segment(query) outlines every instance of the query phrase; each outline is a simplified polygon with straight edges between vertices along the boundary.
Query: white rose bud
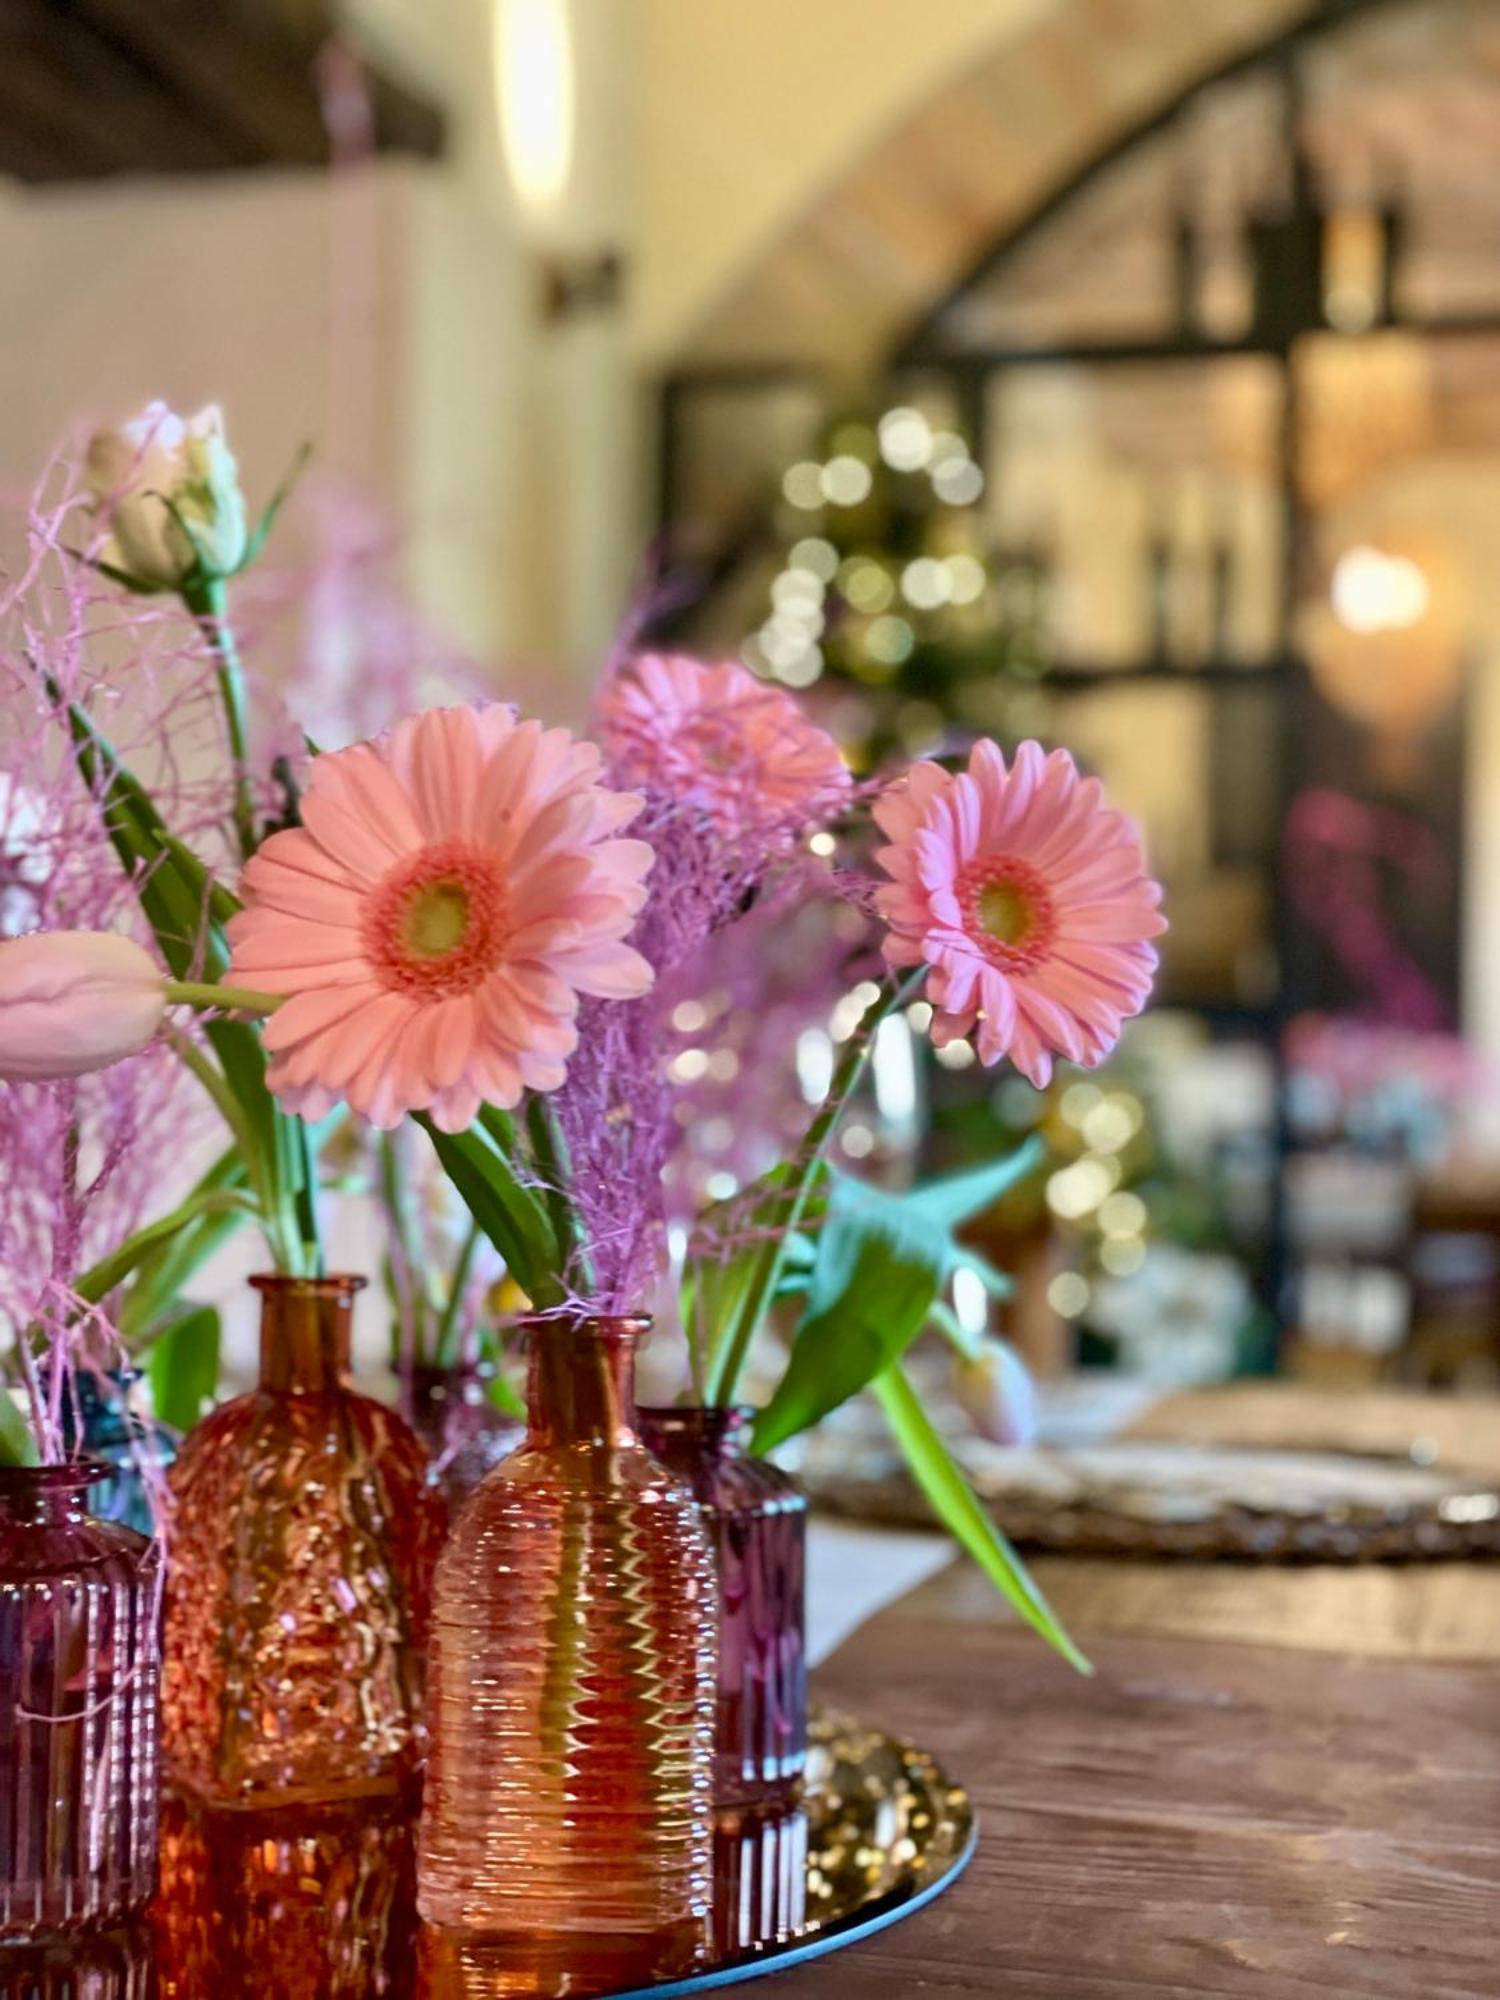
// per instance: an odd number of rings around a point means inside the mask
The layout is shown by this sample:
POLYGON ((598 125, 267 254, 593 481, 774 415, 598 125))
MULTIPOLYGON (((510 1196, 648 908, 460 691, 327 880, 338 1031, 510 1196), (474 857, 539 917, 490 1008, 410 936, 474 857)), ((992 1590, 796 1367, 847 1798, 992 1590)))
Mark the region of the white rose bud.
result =
POLYGON ((235 573, 246 555, 247 541, 246 511, 236 463, 225 439, 220 409, 212 404, 186 420, 158 401, 119 429, 97 433, 89 446, 86 479, 112 534, 104 559, 139 583, 160 590, 177 590, 192 577, 223 578, 235 573))
POLYGON ((1036 1432, 1036 1398, 1034 1384, 1024 1364, 1008 1343, 988 1338, 976 1359, 957 1358, 953 1373, 953 1392, 978 1435, 998 1445, 1024 1445, 1031 1442, 1036 1432))

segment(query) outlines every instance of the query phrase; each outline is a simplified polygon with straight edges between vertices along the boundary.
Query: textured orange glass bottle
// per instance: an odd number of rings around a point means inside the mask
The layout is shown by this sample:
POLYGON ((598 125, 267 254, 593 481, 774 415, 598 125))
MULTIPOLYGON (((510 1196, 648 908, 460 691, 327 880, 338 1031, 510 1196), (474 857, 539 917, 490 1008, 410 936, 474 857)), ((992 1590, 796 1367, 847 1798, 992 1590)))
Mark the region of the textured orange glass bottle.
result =
POLYGON ((443 1504, 427 1481, 425 1455, 402 1418, 348 1387, 352 1298, 362 1279, 262 1277, 261 1372, 257 1390, 221 1406, 191 1433, 170 1473, 174 1509, 166 1610, 163 1680, 163 1745, 167 1776, 179 1789, 214 1804, 245 1807, 337 1800, 397 1793, 415 1778, 423 1752, 422 1675, 432 1572, 444 1527, 443 1504))
POLYGON ((704 1951, 712 1890, 711 1788, 715 1686, 715 1595, 712 1557, 692 1499, 645 1450, 635 1428, 632 1360, 645 1320, 599 1318, 532 1322, 528 1436, 484 1481, 456 1525, 437 1570, 429 1683, 432 1740, 419 1842, 419 1908, 428 1924, 483 1937, 487 1993, 590 1992, 687 1971, 704 1951))

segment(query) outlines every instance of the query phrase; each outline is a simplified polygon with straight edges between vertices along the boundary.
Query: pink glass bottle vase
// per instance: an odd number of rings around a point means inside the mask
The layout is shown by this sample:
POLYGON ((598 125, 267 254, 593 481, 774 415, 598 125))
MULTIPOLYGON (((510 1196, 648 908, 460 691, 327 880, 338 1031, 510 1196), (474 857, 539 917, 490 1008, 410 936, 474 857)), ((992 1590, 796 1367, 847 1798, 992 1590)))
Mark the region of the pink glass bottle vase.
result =
POLYGON ((483 1479, 524 1438, 525 1424, 496 1407, 489 1394, 490 1370, 482 1363, 470 1361, 447 1367, 407 1365, 400 1370, 400 1409, 429 1455, 432 1476, 453 1516, 483 1479))
POLYGON ((807 1689, 805 1623, 805 1556, 806 1498, 788 1474, 747 1452, 752 1411, 744 1408, 687 1407, 641 1411, 642 1434, 653 1453, 686 1484, 699 1504, 715 1555, 719 1604, 719 1671, 715 1751, 715 1801, 720 1807, 786 1801, 802 1779, 807 1753, 807 1689))
POLYGON ((160 1546, 126 1525, 95 1520, 87 1512, 88 1487, 107 1473, 100 1463, 83 1460, 41 1467, 0 1466, 0 1940, 117 1922, 148 1900, 156 1882, 159 1774, 160 1546))

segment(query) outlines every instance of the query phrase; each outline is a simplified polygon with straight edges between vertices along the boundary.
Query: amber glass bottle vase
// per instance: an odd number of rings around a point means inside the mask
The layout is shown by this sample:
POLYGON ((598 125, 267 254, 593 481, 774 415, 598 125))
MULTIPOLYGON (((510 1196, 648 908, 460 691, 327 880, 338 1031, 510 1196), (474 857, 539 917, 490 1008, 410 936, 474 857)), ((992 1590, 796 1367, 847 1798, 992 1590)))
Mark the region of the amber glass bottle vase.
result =
POLYGON ((432 1743, 419 1840, 419 1908, 428 1924, 482 1938, 498 1991, 579 1993, 640 1984, 689 1970, 705 1949, 712 1883, 711 1771, 716 1627, 712 1556, 693 1501, 645 1449, 636 1427, 632 1385, 635 1344, 648 1323, 634 1318, 561 1318, 532 1322, 526 1440, 488 1476, 457 1523, 437 1569, 430 1676, 432 1743))
POLYGON ((166 1615, 164 1686, 164 1752, 168 1778, 181 1792, 211 1804, 251 1808, 391 1795, 414 1783, 425 1745, 421 1691, 432 1569, 444 1529, 443 1503, 428 1481, 426 1457, 404 1419, 348 1386, 352 1300, 361 1280, 340 1276, 317 1279, 259 1277, 262 1306, 260 1379, 255 1391, 218 1407, 185 1441, 169 1479, 175 1503, 166 1615))

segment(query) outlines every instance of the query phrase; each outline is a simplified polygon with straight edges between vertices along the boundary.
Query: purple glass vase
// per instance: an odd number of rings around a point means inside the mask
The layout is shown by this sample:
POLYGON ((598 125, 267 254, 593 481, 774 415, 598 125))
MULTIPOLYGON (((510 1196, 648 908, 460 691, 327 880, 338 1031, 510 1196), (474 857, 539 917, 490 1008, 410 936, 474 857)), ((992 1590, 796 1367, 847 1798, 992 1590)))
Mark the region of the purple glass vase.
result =
POLYGON ((448 1368, 408 1365, 401 1369, 399 1406, 403 1415, 430 1457, 433 1477, 446 1502, 451 1518, 497 1463, 519 1445, 525 1436, 525 1422, 505 1414, 489 1399, 488 1386, 490 1370, 481 1362, 464 1362, 448 1368))
POLYGON ((159 1775, 160 1545, 122 1524, 95 1520, 87 1511, 88 1487, 108 1473, 97 1461, 82 1460, 42 1467, 0 1466, 0 1939, 116 1922, 149 1899, 156 1880, 159 1775))
POLYGON ((651 1452, 691 1490, 703 1514, 717 1564, 720 1624, 714 1791, 716 1807, 785 1801, 801 1781, 808 1746, 804 1594, 806 1499, 789 1475, 748 1453, 748 1431, 754 1412, 743 1408, 649 1408, 640 1412, 641 1434, 651 1452))
POLYGON ((803 1928, 807 1913, 808 1815, 798 1799, 785 1803, 722 1807, 716 1811, 714 1838, 714 1896, 713 1937, 715 1956, 723 1960, 785 1942, 803 1928))

